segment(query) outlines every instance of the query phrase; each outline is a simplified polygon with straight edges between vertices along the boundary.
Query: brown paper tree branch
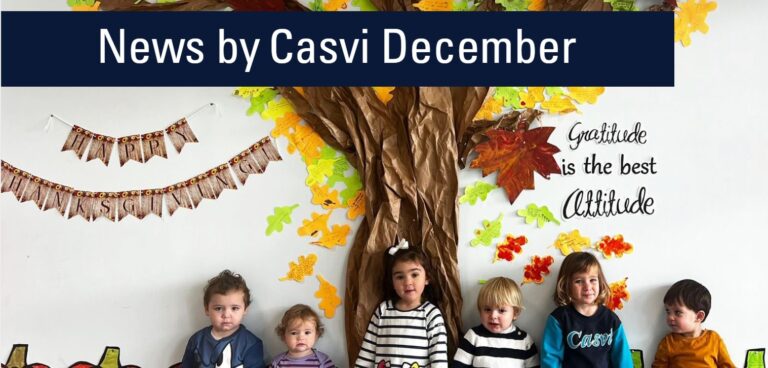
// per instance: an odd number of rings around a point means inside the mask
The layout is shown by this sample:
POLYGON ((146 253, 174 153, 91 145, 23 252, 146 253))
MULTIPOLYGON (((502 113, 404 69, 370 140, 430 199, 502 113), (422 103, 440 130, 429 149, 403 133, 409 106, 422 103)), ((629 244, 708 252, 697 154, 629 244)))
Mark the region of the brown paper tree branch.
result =
POLYGON ((538 116, 536 112, 513 113, 496 122, 471 122, 490 90, 483 87, 418 87, 396 88, 391 101, 385 106, 371 88, 321 87, 304 89, 303 96, 291 87, 281 87, 281 94, 293 104, 296 111, 330 145, 344 152, 364 179, 366 214, 356 236, 348 258, 345 297, 345 317, 349 362, 356 359, 368 321, 375 307, 382 299, 382 252, 398 238, 404 238, 422 247, 437 267, 437 275, 430 276, 439 282, 440 293, 446 297, 440 306, 449 330, 449 354, 453 355, 461 328, 462 301, 457 264, 458 165, 465 162, 470 149, 482 140, 482 133, 491 128, 528 122, 538 116))

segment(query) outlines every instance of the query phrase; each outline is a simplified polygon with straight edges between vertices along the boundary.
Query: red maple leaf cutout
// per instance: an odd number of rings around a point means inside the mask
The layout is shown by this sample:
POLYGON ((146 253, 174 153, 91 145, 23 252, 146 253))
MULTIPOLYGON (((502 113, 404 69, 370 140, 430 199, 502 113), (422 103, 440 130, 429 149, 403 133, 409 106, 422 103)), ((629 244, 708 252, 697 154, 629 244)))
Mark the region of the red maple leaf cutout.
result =
POLYGON ((622 309, 624 306, 623 301, 627 301, 630 299, 630 295, 628 291, 626 282, 628 278, 624 278, 624 279, 610 284, 610 296, 604 303, 607 308, 613 311, 622 309))
POLYGON ((518 129, 514 131, 500 130, 491 130, 486 133, 490 140, 476 146, 475 150, 479 155, 471 164, 471 168, 482 168, 482 175, 486 176, 498 170, 497 184, 506 190, 510 203, 514 202, 523 189, 534 189, 534 182, 533 171, 537 172, 543 177, 549 180, 549 175, 555 173, 562 173, 553 155, 560 151, 559 148, 547 142, 547 140, 553 131, 554 127, 542 127, 528 130, 518 129))
POLYGON ((512 235, 507 235, 505 239, 502 243, 498 244, 494 261, 501 259, 508 261, 514 261, 514 254, 517 253, 518 254, 522 252, 522 246, 527 244, 528 239, 523 235, 516 237, 512 235))
POLYGON ((550 273, 549 267, 554 263, 554 258, 551 256, 547 256, 542 258, 538 256, 533 256, 530 263, 524 267, 524 273, 523 284, 531 282, 539 284, 544 282, 544 276, 550 273))
POLYGON ((607 258, 611 258, 614 256, 621 257, 625 254, 632 253, 633 249, 632 243, 624 242, 623 235, 619 234, 611 238, 610 236, 606 236, 602 237, 600 241, 596 245, 597 249, 607 258))

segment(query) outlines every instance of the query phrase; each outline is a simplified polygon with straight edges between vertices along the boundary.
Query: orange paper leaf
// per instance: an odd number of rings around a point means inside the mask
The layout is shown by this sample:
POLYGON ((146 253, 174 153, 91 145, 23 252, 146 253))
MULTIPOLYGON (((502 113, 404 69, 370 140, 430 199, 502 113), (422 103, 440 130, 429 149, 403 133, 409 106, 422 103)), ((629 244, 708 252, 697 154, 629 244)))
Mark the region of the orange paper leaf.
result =
POLYGON ((626 282, 628 278, 623 278, 625 279, 615 282, 614 282, 609 285, 611 293, 610 294, 610 298, 606 299, 605 306, 609 309, 613 311, 623 309, 624 306, 623 301, 629 301, 630 297, 630 293, 628 292, 626 282))
POLYGON ((547 256, 542 258, 538 256, 533 256, 530 263, 524 267, 524 273, 523 284, 531 282, 538 284, 542 284, 544 280, 544 276, 550 274, 550 267, 554 262, 554 258, 551 256, 547 256))
POLYGON ((310 236, 315 237, 320 235, 324 232, 328 232, 328 221, 331 211, 324 214, 320 214, 313 212, 311 215, 311 220, 303 220, 302 225, 298 230, 298 235, 303 236, 310 236))
POLYGON ((614 256, 621 258, 624 254, 632 253, 633 249, 632 244, 624 241, 623 236, 620 234, 613 237, 607 236, 602 237, 601 239, 595 246, 603 255, 606 258, 611 258, 614 256))
POLYGON ((543 11, 547 9, 547 0, 532 0, 528 8, 529 11, 543 11))
POLYGON ((285 277, 278 279, 281 281, 289 280, 293 280, 299 282, 303 281, 304 277, 312 275, 314 271, 313 269, 315 264, 317 260, 317 255, 313 254, 310 254, 306 256, 299 256, 298 263, 291 261, 289 264, 289 270, 285 277))
POLYGON ((350 226, 345 224, 343 225, 333 225, 330 231, 323 232, 322 235, 318 241, 311 242, 311 244, 318 245, 322 246, 329 249, 335 246, 342 246, 346 245, 347 241, 347 237, 350 232, 350 226))
POLYGON ((520 254, 522 251, 522 246, 527 244, 528 240, 524 235, 518 237, 514 237, 514 235, 508 234, 503 242, 497 245, 494 261, 495 262, 499 260, 514 261, 514 253, 520 254))
POLYGON ((329 0, 328 2, 323 4, 323 10, 326 11, 337 11, 340 9, 346 9, 347 7, 347 1, 349 0, 329 0))
POLYGON ((311 162, 320 157, 320 153, 321 149, 325 144, 321 137, 312 129, 310 127, 303 125, 299 125, 295 126, 295 133, 288 135, 289 144, 287 152, 292 153, 298 150, 304 159, 305 162, 311 162))
POLYGON ((393 97, 391 93, 396 88, 394 87, 372 87, 378 99, 381 101, 386 105, 393 97))
POLYGON ((490 140, 476 146, 475 150, 479 155, 471 164, 471 168, 482 168, 482 175, 486 176, 498 170, 497 184, 505 189, 511 204, 515 201, 523 189, 534 189, 534 182, 533 171, 537 172, 543 177, 548 179, 551 173, 560 173, 560 169, 553 155, 561 150, 546 141, 555 128, 549 127, 542 127, 529 130, 519 129, 513 132, 505 130, 491 130, 486 133, 490 140))
POLYGON ((452 0, 422 0, 419 2, 412 5, 422 11, 453 11, 452 0))
POLYGON ((330 191, 328 185, 314 185, 310 187, 313 196, 311 202, 316 205, 320 205, 324 210, 329 210, 341 207, 339 199, 337 190, 330 191))
POLYGON ((284 115, 275 119, 275 126, 271 132, 271 136, 275 138, 282 136, 289 138, 291 133, 296 130, 296 127, 300 124, 301 118, 294 112, 289 112, 284 115))
POLYGON ((347 204, 348 209, 347 214, 347 219, 353 220, 359 216, 365 215, 365 193, 361 190, 356 193, 354 197, 349 200, 347 204))
POLYGON ((334 318, 336 308, 341 305, 341 299, 337 295, 337 288, 324 279, 321 275, 316 275, 320 283, 318 291, 313 295, 321 300, 318 307, 324 311, 325 318, 334 318))

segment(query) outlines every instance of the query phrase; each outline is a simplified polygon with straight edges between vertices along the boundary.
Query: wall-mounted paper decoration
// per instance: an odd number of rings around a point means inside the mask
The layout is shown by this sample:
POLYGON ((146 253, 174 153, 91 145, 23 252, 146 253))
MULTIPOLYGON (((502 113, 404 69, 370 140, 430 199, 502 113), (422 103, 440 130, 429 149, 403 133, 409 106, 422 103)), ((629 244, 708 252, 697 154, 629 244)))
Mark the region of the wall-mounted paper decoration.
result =
POLYGON ((112 347, 108 346, 105 349, 100 359, 98 364, 93 364, 88 362, 82 361, 73 364, 68 367, 70 368, 140 368, 135 365, 122 365, 120 361, 120 347, 112 347))
POLYGON ((473 160, 470 166, 474 168, 482 168, 482 175, 486 176, 494 172, 498 172, 497 184, 504 188, 508 196, 510 204, 514 202, 523 189, 534 189, 534 181, 533 172, 537 172, 543 177, 548 179, 550 174, 562 172, 552 155, 560 151, 558 147, 546 142, 555 128, 549 127, 536 128, 528 130, 520 127, 514 131, 500 130, 491 130, 486 133, 489 140, 476 146, 475 150, 478 154, 477 158, 473 160))
POLYGON ((518 216, 524 217, 526 224, 530 224, 536 221, 538 228, 543 228, 546 223, 551 222, 560 225, 560 222, 556 219, 547 206, 543 206, 539 207, 535 204, 531 203, 525 209, 521 209, 517 211, 518 216))
POLYGON ((67 5, 70 6, 72 11, 98 11, 101 4, 100 1, 90 0, 67 0, 67 5))
POLYGON ((621 258, 624 254, 628 254, 633 252, 633 245, 629 243, 624 241, 623 235, 619 234, 613 237, 607 236, 602 237, 600 241, 595 244, 595 248, 601 252, 605 258, 611 258, 614 256, 621 258))
POLYGON ((389 101, 393 98, 392 93, 394 91, 395 87, 372 87, 375 93, 377 98, 386 105, 389 101))
POLYGON ((475 238, 470 241, 470 245, 474 247, 479 245, 490 246, 495 238, 499 237, 501 233, 501 222, 503 218, 503 214, 500 214, 495 221, 491 221, 487 220, 483 220, 483 229, 475 229, 475 238))
POLYGON ((291 280, 299 282, 303 282, 305 277, 310 276, 314 273, 314 266, 317 261, 317 255, 312 253, 305 256, 300 256, 297 263, 292 261, 289 264, 289 270, 285 277, 279 278, 280 281, 291 280))
MULTIPOLYGON (((167 151, 164 138, 167 136, 179 154, 186 143, 199 142, 189 126, 187 119, 189 117, 184 117, 162 130, 148 133, 134 134, 116 138, 110 136, 92 132, 78 125, 70 124, 57 116, 52 114, 49 121, 55 119, 71 126, 72 128, 61 150, 66 151, 73 151, 78 159, 82 159, 87 150, 87 161, 98 159, 108 166, 114 146, 116 142, 121 167, 130 160, 145 163, 155 156, 167 158, 167 151)), ((209 106, 216 106, 212 103, 199 109, 190 116, 209 106)))
POLYGON ((273 211, 273 215, 268 216, 267 219, 268 226, 266 230, 266 235, 268 236, 275 232, 282 232, 284 224, 289 224, 292 222, 291 215, 294 209, 300 205, 296 204, 291 206, 275 207, 273 211))
POLYGON ((643 354, 642 350, 635 349, 631 349, 630 351, 631 353, 633 368, 644 368, 644 363, 643 354))
POLYGON ((468 203, 474 206, 478 199, 485 201, 489 193, 494 190, 498 188, 496 185, 481 181, 477 181, 469 185, 465 188, 464 193, 459 199, 459 203, 468 203))
POLYGON ((505 239, 505 240, 498 244, 497 243, 496 252, 494 258, 494 262, 499 260, 514 261, 514 254, 520 254, 522 251, 522 246, 528 243, 528 239, 523 235, 516 237, 514 235, 508 234, 505 239))
POLYGON ((122 191, 116 192, 79 190, 40 178, 17 168, 1 160, 2 170, 0 192, 12 192, 20 202, 33 201, 37 207, 44 211, 55 208, 59 214, 67 218, 80 217, 88 221, 104 218, 110 221, 119 221, 130 215, 143 220, 149 213, 162 217, 163 202, 172 216, 179 207, 191 209, 197 208, 202 199, 217 199, 224 189, 238 189, 231 174, 233 170, 244 185, 248 175, 261 173, 266 169, 268 162, 283 160, 267 136, 239 154, 229 162, 179 183, 161 188, 122 191))
POLYGON ((628 278, 626 277, 622 280, 610 283, 609 286, 611 293, 609 298, 605 302, 605 306, 609 309, 613 311, 623 309, 624 306, 623 301, 629 301, 630 297, 630 293, 627 289, 627 282, 628 278))
MULTIPOLYGON (((548 111, 553 114, 563 114, 571 112, 578 111, 576 104, 582 104, 587 103, 592 104, 596 103, 598 97, 605 91, 605 87, 567 87, 567 91, 561 87, 496 87, 494 97, 503 101, 504 106, 519 110, 529 108, 538 108, 548 111)), ((618 1, 628 1, 626 0, 615 0, 618 1)))
POLYGON ((326 280, 321 275, 317 275, 317 279, 319 280, 320 284, 318 291, 313 295, 320 299, 319 308, 323 310, 326 318, 333 318, 335 314, 335 310, 341 305, 341 300, 337 293, 337 288, 326 280))
POLYGON ((747 350, 745 361, 745 368, 766 368, 765 359, 765 354, 766 348, 760 348, 758 349, 751 349, 747 350))
POLYGON ((44 364, 38 363, 27 364, 28 344, 14 344, 8 358, 5 364, 1 366, 4 368, 50 368, 49 366, 44 364))
POLYGON ((544 282, 544 277, 550 273, 550 267, 554 262, 554 258, 550 256, 541 257, 537 256, 532 256, 529 264, 524 267, 523 284, 532 283, 540 284, 544 282))
POLYGON ((559 250, 560 250, 562 254, 566 256, 573 252, 579 252, 586 248, 589 248, 591 243, 590 239, 587 237, 581 236, 579 230, 574 230, 569 233, 560 233, 557 238, 553 246, 559 250))
POLYGON ((504 102, 502 98, 498 98, 494 96, 489 96, 484 102, 473 119, 473 121, 484 120, 493 120, 495 114, 500 114, 503 110, 503 104, 504 102))

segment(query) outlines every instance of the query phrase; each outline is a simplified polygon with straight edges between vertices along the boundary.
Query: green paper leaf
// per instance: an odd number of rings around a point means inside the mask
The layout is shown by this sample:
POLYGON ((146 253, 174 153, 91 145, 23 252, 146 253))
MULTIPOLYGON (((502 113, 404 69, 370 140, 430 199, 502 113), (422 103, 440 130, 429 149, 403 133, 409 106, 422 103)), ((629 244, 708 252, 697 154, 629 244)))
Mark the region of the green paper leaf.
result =
POLYGON ((267 217, 268 226, 266 230, 266 235, 268 236, 275 232, 282 232, 284 224, 290 224, 292 220, 291 219, 291 215, 295 208, 296 208, 300 205, 296 204, 292 206, 276 207, 274 209, 274 214, 267 217))
POLYGON ((547 206, 543 206, 539 207, 535 204, 531 203, 525 209, 521 209, 517 211, 518 215, 525 218, 526 224, 530 224, 536 221, 539 228, 541 228, 548 222, 552 222, 560 226, 560 223, 554 216, 550 211, 547 206))
POLYGON ((305 182, 307 186, 310 186, 323 183, 327 178, 334 173, 334 159, 320 159, 314 164, 307 166, 308 174, 307 178, 305 182))
POLYGON ((634 368, 643 368, 644 366, 643 357, 642 359, 643 354, 641 350, 631 349, 630 352, 631 352, 631 356, 634 368))
POLYGON ((747 353, 745 365, 746 368, 766 368, 765 361, 765 349, 749 349, 747 353))
POLYGON ((370 0, 352 0, 352 4, 353 6, 357 6, 360 10, 361 11, 378 11, 378 9, 372 4, 370 0))
POLYGON ((342 203, 348 203, 350 199, 354 197, 357 193, 357 192, 363 188, 358 172, 354 172, 350 177, 344 177, 344 183, 346 184, 346 188, 339 193, 342 199, 342 203))
POLYGON ((604 0, 603 3, 609 3, 612 7, 613 11, 637 11, 639 10, 635 4, 635 0, 604 0))
POLYGON ((71 7, 80 5, 81 6, 93 6, 95 2, 95 0, 67 0, 67 5, 71 7))
POLYGON ((274 99, 278 94, 277 90, 270 88, 268 88, 263 90, 258 94, 250 98, 251 105, 246 114, 250 116, 257 112, 257 113, 261 114, 265 109, 266 104, 270 101, 274 99))
POLYGON ((505 8, 505 11, 527 11, 530 4, 530 0, 495 0, 495 2, 505 8))
POLYGON ((308 6, 311 11, 323 11, 323 1, 321 0, 313 0, 308 3, 308 6))
POLYGON ((523 107, 520 103, 520 98, 519 93, 524 89, 521 87, 497 87, 494 94, 494 97, 502 99, 505 107, 512 107, 516 109, 519 109, 523 107))
POLYGON ((479 2, 475 4, 474 0, 471 5, 469 0, 458 0, 460 1, 454 3, 453 10, 454 11, 475 11, 480 4, 479 2))
POLYGON ((478 181, 466 187, 464 193, 459 199, 459 203, 464 203, 469 202, 470 205, 474 205, 478 199, 485 201, 489 192, 493 190, 499 188, 496 185, 481 181, 478 181))
POLYGON ((475 238, 470 241, 470 245, 474 247, 480 245, 489 246, 492 244, 493 240, 501 235, 501 222, 503 218, 503 214, 500 214, 497 219, 493 221, 483 220, 483 229, 475 230, 475 238))
POLYGON ((482 279, 480 280, 478 280, 478 284, 482 284, 480 285, 486 284, 488 280, 482 279))

